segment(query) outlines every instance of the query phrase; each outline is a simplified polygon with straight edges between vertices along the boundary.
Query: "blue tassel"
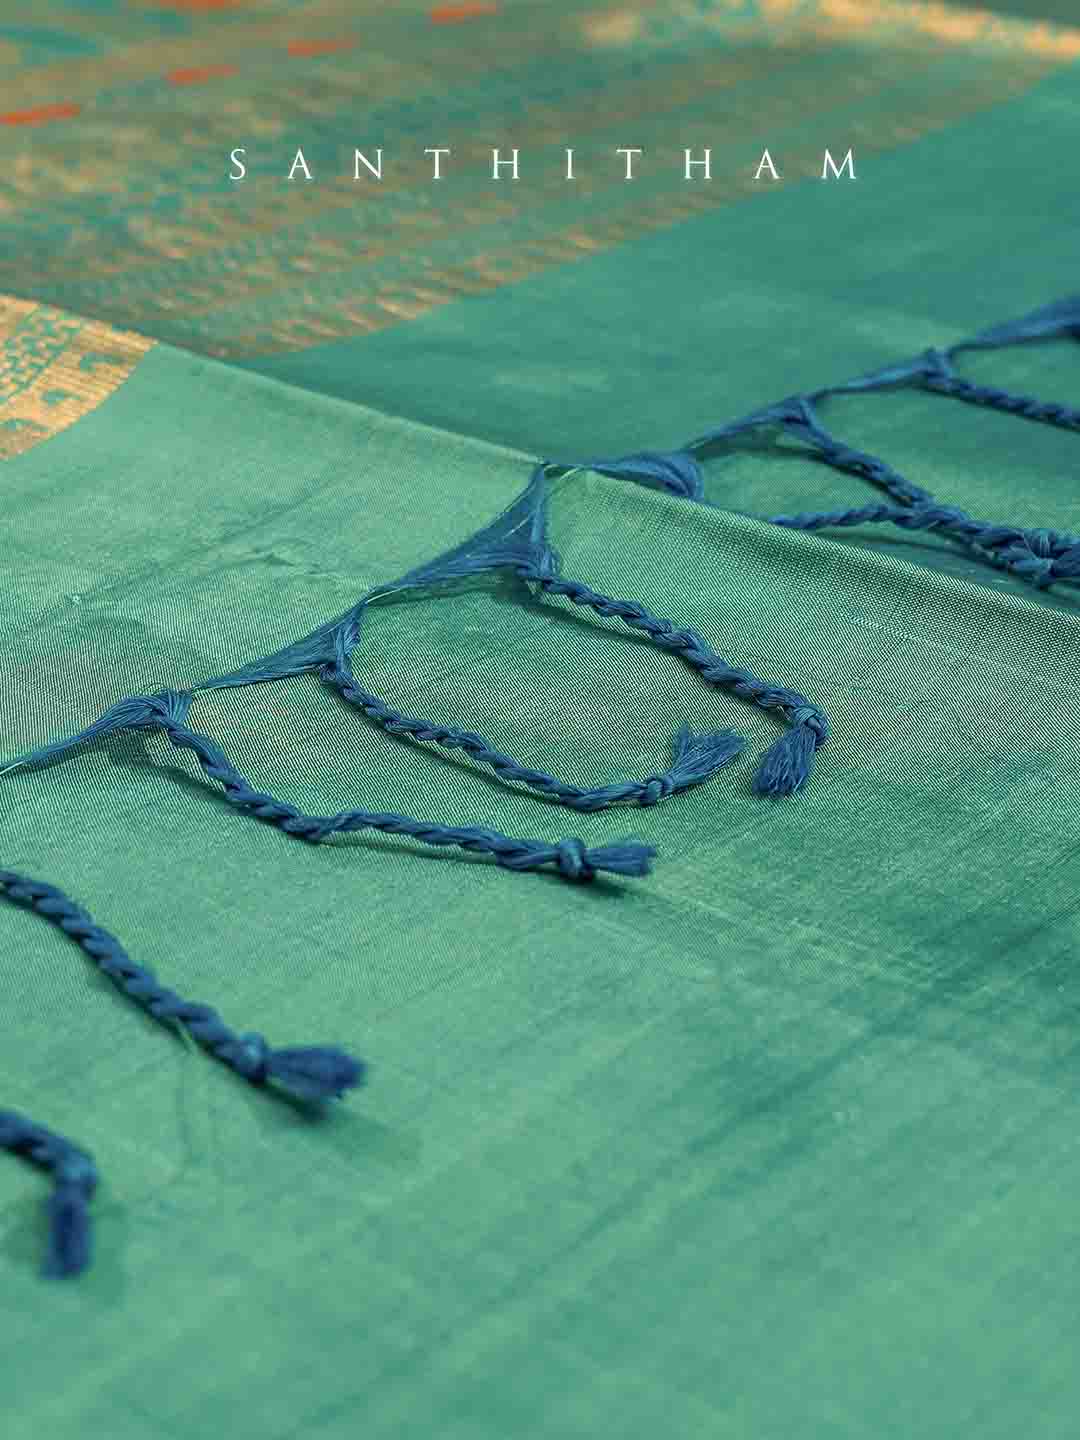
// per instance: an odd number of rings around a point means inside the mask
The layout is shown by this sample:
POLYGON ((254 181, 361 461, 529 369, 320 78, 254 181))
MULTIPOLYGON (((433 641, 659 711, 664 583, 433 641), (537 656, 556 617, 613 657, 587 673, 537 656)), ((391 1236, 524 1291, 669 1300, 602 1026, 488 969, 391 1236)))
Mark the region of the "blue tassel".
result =
MULTIPOLYGON (((273 1077, 306 1098, 336 1095, 362 1080, 364 1065, 334 1047, 303 1047, 272 1050, 260 1035, 238 1036, 210 1006, 184 999, 161 984, 151 970, 133 960, 116 937, 98 925, 64 893, 53 886, 10 871, 0 870, 0 895, 39 914, 65 932, 120 989, 162 1024, 180 1026, 217 1058, 249 1082, 260 1086, 273 1077)), ((83 1176, 86 1168, 74 1162, 53 1167, 57 1174, 83 1176)), ((162 708, 167 711, 176 708, 171 701, 162 698, 162 708)))
POLYGON ((97 1181, 96 1169, 87 1157, 82 1156, 67 1160, 58 1177, 54 1191, 46 1203, 50 1229, 48 1250, 44 1270, 48 1276, 65 1277, 78 1275, 88 1266, 91 1255, 91 1224, 89 1206, 97 1181))
POLYGON ((735 731, 725 730, 695 734, 684 722, 674 739, 674 763, 664 774, 651 777, 643 783, 644 789, 639 803, 643 805, 653 804, 667 795, 686 789, 707 779, 738 756, 745 747, 745 738, 735 731))
POLYGON ((563 841, 559 847, 562 873, 569 878, 592 879, 592 872, 600 871, 638 877, 648 874, 657 852, 654 846, 627 839, 604 846, 583 850, 583 874, 573 875, 563 859, 562 851, 569 842, 563 841))
POLYGON ((89 1264, 91 1245, 91 1222, 89 1206, 98 1182, 98 1174, 92 1158, 66 1138, 14 1111, 0 1111, 0 1148, 22 1156, 53 1176, 54 1191, 45 1204, 49 1225, 49 1243, 43 1270, 47 1276, 67 1277, 78 1274, 89 1264))
POLYGON ((820 740, 812 727, 805 723, 796 723, 761 756, 753 787, 757 793, 774 797, 779 797, 794 794, 804 786, 811 772, 815 752, 820 740))
POLYGON ((362 1083, 366 1072, 365 1064, 334 1047, 296 1047, 269 1050, 261 1036, 245 1036, 247 1042, 261 1048, 263 1052, 259 1057, 263 1078, 273 1079, 300 1099, 314 1101, 341 1097, 346 1090, 362 1083))
MULTIPOLYGON (((607 845, 589 849, 579 837, 568 837, 550 846, 537 842, 514 841, 514 850, 499 857, 498 863, 511 870, 534 870, 549 864, 553 864, 561 877, 574 882, 590 882, 599 871, 632 876, 643 876, 648 874, 657 852, 654 847, 629 837, 607 845)), ((490 837, 490 832, 476 831, 477 836, 490 837)))
MULTIPOLYGON (((564 878, 574 881, 588 882, 600 871, 631 876, 643 876, 648 874, 657 852, 654 847, 628 838, 601 847, 587 848, 581 838, 571 837, 557 843, 551 850, 559 872, 564 878)), ((538 851, 533 857, 524 859, 519 865, 509 861, 510 868, 534 868, 539 860, 548 858, 546 851, 538 851)))

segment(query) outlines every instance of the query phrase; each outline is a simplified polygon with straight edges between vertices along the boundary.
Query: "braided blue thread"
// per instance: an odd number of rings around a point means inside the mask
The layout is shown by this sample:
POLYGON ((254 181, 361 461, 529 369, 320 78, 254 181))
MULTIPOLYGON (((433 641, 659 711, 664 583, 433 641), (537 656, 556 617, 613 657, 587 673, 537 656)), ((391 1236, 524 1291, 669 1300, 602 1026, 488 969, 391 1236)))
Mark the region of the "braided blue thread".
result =
POLYGON ((90 1204, 99 1180, 98 1172, 91 1156, 69 1140, 15 1111, 0 1111, 0 1148, 24 1157, 51 1175, 54 1189, 44 1204, 48 1227, 48 1244, 42 1272, 49 1277, 68 1277, 78 1275, 89 1265, 92 1248, 90 1204))
POLYGON ((475 827, 455 827, 420 821, 397 814, 351 809, 326 817, 310 816, 267 794, 253 789, 213 742, 181 725, 163 723, 162 728, 176 747, 193 751, 207 776, 220 784, 229 802, 298 837, 317 844, 336 833, 349 833, 368 828, 385 833, 409 836, 433 847, 453 846, 469 852, 490 855, 499 866, 516 871, 530 871, 551 865, 565 879, 581 882, 592 880, 599 871, 635 876, 647 874, 656 850, 629 838, 603 846, 588 848, 580 838, 568 837, 554 844, 505 836, 499 832, 475 827))
POLYGON ((460 751, 494 771, 502 781, 521 783, 570 808, 589 813, 600 811, 621 803, 647 806, 706 780, 742 753, 744 738, 731 730, 694 734, 685 723, 673 738, 674 762, 666 771, 637 780, 590 788, 576 787, 539 770, 526 768, 493 747, 478 734, 420 720, 397 712, 358 685, 351 670, 334 665, 323 666, 319 675, 348 701, 390 733, 460 751))
POLYGON ((923 382, 925 386, 973 404, 987 406, 1039 422, 1072 430, 1080 429, 1080 410, 1063 404, 1042 402, 1032 397, 1020 396, 997 387, 973 384, 956 375, 952 365, 953 358, 963 352, 993 349, 1065 336, 1080 340, 1080 295, 1067 297, 1028 313, 1018 319, 992 328, 966 341, 959 342, 943 352, 927 352, 933 359, 923 382))
MULTIPOLYGON (((648 452, 650 470, 687 478, 664 488, 700 502, 704 493, 698 453, 756 431, 775 427, 807 446, 824 464, 869 481, 898 502, 895 506, 881 504, 763 517, 768 523, 805 531, 888 522, 907 530, 932 530, 961 544, 986 563, 1009 572, 1042 590, 1057 582, 1080 583, 1080 536, 1048 528, 1012 526, 976 519, 957 506, 945 505, 880 458, 837 439, 821 423, 814 406, 831 396, 912 386, 1069 430, 1080 430, 1080 410, 968 381, 956 373, 953 360, 964 351, 993 349, 1068 335, 1080 339, 1080 295, 1061 300, 943 350, 932 348, 851 380, 790 397, 705 433, 673 453, 648 452)), ((656 483, 628 457, 624 462, 594 462, 591 467, 606 474, 647 484, 656 483)))
POLYGON ((1016 574, 1038 588, 1045 588, 1055 581, 1072 581, 1080 579, 1080 538, 1064 532, 997 526, 976 520, 957 507, 929 504, 907 509, 879 504, 829 512, 807 512, 795 515, 770 517, 770 523, 804 531, 887 521, 909 531, 928 529, 965 542, 988 563, 1016 574))
POLYGON ((978 385, 957 376, 928 377, 924 382, 924 388, 954 397, 973 404, 980 405, 1067 429, 1080 430, 1080 411, 1059 403, 1043 402, 1035 398, 1016 394, 985 385, 978 385))
MULTIPOLYGON (((335 834, 367 829, 410 837, 428 845, 488 855, 502 868, 521 871, 551 867, 568 880, 589 881, 599 872, 637 876, 648 874, 656 849, 631 838, 590 849, 579 836, 553 843, 510 837, 482 827, 445 826, 391 813, 353 809, 316 817, 251 786, 213 741, 186 725, 195 690, 238 686, 315 671, 387 729, 467 752, 508 779, 522 782, 574 808, 589 810, 627 801, 648 805, 705 779, 741 752, 742 738, 727 730, 695 735, 685 724, 675 736, 673 765, 640 781, 589 789, 570 786, 541 771, 524 768, 473 732, 434 726, 399 714, 357 685, 347 654, 357 634, 362 612, 376 599, 502 568, 604 616, 615 616, 644 633, 662 649, 679 653, 710 682, 724 685, 761 707, 784 714, 790 728, 761 757, 753 785, 759 793, 776 796, 796 793, 807 781, 815 752, 829 735, 825 714, 798 692, 770 685, 720 659, 697 634, 651 615, 643 606, 601 595, 583 584, 558 579, 558 558, 546 539, 547 482, 550 471, 568 468, 538 461, 523 493, 489 524, 452 549, 361 598, 351 609, 278 651, 188 689, 125 697, 77 734, 51 742, 7 764, 0 771, 59 758, 84 741, 127 729, 163 731, 177 748, 192 750, 206 777, 220 784, 229 803, 291 834, 317 844, 335 834)), ((688 453, 667 461, 660 453, 644 452, 616 461, 594 462, 612 474, 629 476, 692 498, 700 498, 700 469, 688 453)))
POLYGON ((213 741, 187 727, 186 721, 194 695, 191 691, 166 690, 154 695, 127 697, 80 734, 48 745, 12 763, 20 765, 55 756, 87 738, 126 728, 161 730, 177 748, 192 751, 207 777, 221 786, 228 802, 293 836, 318 844, 334 834, 370 829, 409 837, 435 847, 453 846, 472 853, 489 854, 501 868, 528 872, 550 866, 566 879, 580 882, 591 881, 600 871, 637 877, 648 873, 656 849, 629 838, 591 849, 575 836, 554 843, 512 838, 495 831, 474 827, 453 827, 420 821, 397 814, 354 809, 327 816, 313 816, 252 787, 213 741))
MULTIPOLYGON (((647 805, 707 778, 742 752, 743 738, 728 730, 696 735, 684 725, 673 740, 674 765, 642 781, 585 790, 523 765, 497 751, 479 734, 403 715, 357 684, 350 658, 367 604, 383 596, 489 570, 507 569, 549 594, 559 594, 606 617, 619 618, 668 652, 678 653, 707 680, 726 687, 763 708, 781 713, 790 727, 761 757, 753 785, 758 793, 777 797, 798 792, 809 778, 814 755, 830 734, 825 713, 798 692, 769 684, 723 660, 696 633, 652 615, 643 605, 600 594, 581 582, 560 579, 558 557, 546 538, 547 479, 552 472, 584 468, 541 460, 535 467, 526 490, 495 521, 459 546, 367 596, 331 626, 324 626, 259 665, 261 674, 281 673, 278 667, 302 654, 319 676, 388 732, 462 751, 491 768, 503 779, 525 784, 572 808, 595 811, 623 801, 647 805)), ((683 477, 686 498, 701 495, 691 473, 701 475, 692 456, 667 466, 655 451, 614 461, 594 462, 608 473, 651 483, 660 475, 683 477)))
POLYGON ((919 379, 922 389, 955 398, 965 402, 1065 429, 1080 430, 1080 410, 1060 403, 1042 401, 1035 397, 1014 393, 998 387, 973 382, 957 374, 952 365, 952 352, 927 351, 927 358, 930 363, 919 379))
POLYGON ((12 902, 33 910, 54 924, 84 949, 96 966, 130 998, 163 1024, 179 1025, 214 1056, 251 1083, 262 1087, 271 1079, 300 1099, 314 1101, 335 1097, 361 1082, 365 1070, 361 1062, 333 1047, 296 1047, 273 1050, 260 1034, 236 1035, 210 1006, 185 1000, 159 983, 152 971, 132 960, 118 939, 93 921, 88 914, 55 886, 9 871, 0 871, 0 893, 12 902))
POLYGON ((770 523, 806 530, 886 521, 906 530, 931 529, 965 545, 986 562, 1014 574, 1041 589, 1057 581, 1073 582, 1080 578, 1080 537, 1059 531, 1001 525, 976 519, 959 507, 940 504, 928 492, 912 484, 882 460, 837 441, 819 424, 809 398, 801 399, 799 419, 785 421, 785 428, 805 439, 829 466, 870 480, 902 503, 898 506, 864 506, 832 511, 768 517, 770 523))
POLYGON ((990 350, 1066 336, 1080 339, 1080 295, 1065 298, 943 349, 931 347, 910 360, 872 372, 857 379, 816 391, 811 398, 878 389, 911 382, 920 388, 1043 423, 1070 429, 1080 429, 1080 410, 1063 404, 1046 402, 993 386, 976 384, 958 375, 952 361, 966 351, 990 350))
POLYGON ((552 572, 551 565, 530 564, 519 567, 520 577, 548 594, 559 595, 606 618, 615 618, 646 635, 659 648, 678 655, 708 681, 726 688, 763 709, 779 712, 791 727, 760 757, 753 788, 759 793, 776 797, 796 793, 808 780, 816 750, 828 739, 829 725, 824 712, 798 692, 772 685, 729 663, 716 654, 695 630, 677 627, 670 620, 655 616, 640 604, 603 595, 579 581, 565 579, 552 572))
POLYGON ((592 813, 620 804, 650 805, 708 779, 740 754, 746 742, 737 732, 725 730, 695 734, 684 722, 672 741, 673 763, 666 771, 642 779, 587 789, 569 784, 542 771, 525 767, 494 748, 481 735, 403 715, 358 684, 351 664, 350 651, 358 639, 359 615, 338 629, 334 660, 319 667, 320 677, 347 701, 391 734, 461 752, 492 770, 502 781, 523 784, 572 809, 592 813))

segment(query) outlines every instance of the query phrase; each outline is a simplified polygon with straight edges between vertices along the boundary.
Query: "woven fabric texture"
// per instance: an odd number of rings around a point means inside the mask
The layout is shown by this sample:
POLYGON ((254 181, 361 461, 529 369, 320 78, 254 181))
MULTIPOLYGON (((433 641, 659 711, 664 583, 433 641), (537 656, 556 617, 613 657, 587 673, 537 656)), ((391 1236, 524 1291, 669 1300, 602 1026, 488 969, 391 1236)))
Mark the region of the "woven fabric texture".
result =
MULTIPOLYGON (((0 904, 0 1104, 94 1155, 93 1261, 78 1277, 42 1278, 49 1177, 0 1155, 1 1368, 11 1440, 353 1440, 693 1440, 1066 1438, 1075 1434, 1080 1080, 1080 611, 1069 583, 1041 589, 930 529, 786 529, 767 517, 860 505, 882 497, 775 429, 701 456, 704 503, 576 461, 665 451, 767 405, 945 346, 1076 292, 1077 191, 1065 181, 1080 112, 1070 17, 898 4, 709 4, 647 6, 42 5, 39 19, 0 3, 0 67, 13 86, 1 128, 0 481, 4 497, 0 646, 0 765, 85 729, 124 697, 178 694, 279 652, 372 595, 349 658, 358 683, 397 714, 477 735, 521 766, 587 791, 665 774, 677 733, 739 732, 747 747, 681 791, 579 812, 471 755, 379 724, 316 671, 193 692, 181 711, 257 791, 321 818, 360 808, 538 841, 652 847, 652 871, 566 883, 574 858, 519 874, 478 854, 369 830, 305 840, 243 812, 163 728, 129 727, 0 774, 0 867, 57 885, 170 990, 212 1004, 240 1036, 339 1047, 368 1065, 367 1085, 317 1110, 267 1083, 267 1052, 226 1041, 227 1065, 126 996, 31 906, 0 904), (389 594, 380 589, 466 541, 519 497, 541 458, 552 462, 547 527, 564 574, 696 633, 719 657, 819 707, 830 729, 796 795, 758 794, 753 767, 793 718, 748 702, 621 621, 499 568, 389 594), (327 182, 282 198, 302 114, 324 146, 437 144, 454 101, 462 144, 533 146, 550 169, 564 142, 657 145, 657 167, 639 193, 612 182, 567 199, 521 180, 510 212, 477 173, 435 198, 417 175, 377 204, 327 182), (663 157, 724 132, 732 168, 710 201, 688 201, 663 157), (276 114, 264 180, 229 190, 227 150, 276 114), (857 152, 854 185, 810 170, 823 145, 857 152), (788 176, 766 195, 747 178, 765 143, 788 176), (104 177, 128 134, 131 164, 112 190, 104 177)), ((829 398, 828 428, 965 513, 1030 532, 1080 533, 1080 434, 908 386, 829 398)), ((1067 406, 1080 396, 1080 344, 1064 334, 956 358, 967 379, 1067 406)))

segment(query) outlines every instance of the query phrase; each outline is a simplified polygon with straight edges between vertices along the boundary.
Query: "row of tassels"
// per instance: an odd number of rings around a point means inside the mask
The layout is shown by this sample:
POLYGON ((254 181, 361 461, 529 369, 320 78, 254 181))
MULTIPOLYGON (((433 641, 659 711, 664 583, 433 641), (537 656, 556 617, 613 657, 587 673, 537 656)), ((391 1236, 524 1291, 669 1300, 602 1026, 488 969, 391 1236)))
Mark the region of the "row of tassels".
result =
POLYGON ((1080 430, 1080 409, 968 381, 957 373, 953 361, 965 351, 990 350, 1068 336, 1080 339, 1080 296, 1066 298, 943 350, 932 348, 907 361, 885 367, 850 381, 790 397, 698 437, 674 452, 646 452, 613 460, 596 460, 552 465, 559 470, 588 468, 704 503, 704 479, 699 459, 736 438, 764 429, 778 429, 832 468, 866 479, 887 493, 894 502, 760 518, 787 528, 811 531, 888 522, 906 530, 930 530, 958 543, 984 563, 1010 572, 1041 590, 1055 583, 1080 583, 1080 536, 1052 529, 1023 527, 977 519, 956 506, 941 503, 882 459, 836 439, 822 424, 817 408, 831 396, 913 387, 1063 429, 1080 430))
MULTIPOLYGON (((193 753, 202 770, 235 807, 310 843, 364 829, 402 835, 435 847, 450 846, 489 857, 499 867, 520 872, 548 868, 569 881, 591 881, 599 872, 638 877, 648 872, 656 850, 632 838, 590 848, 577 836, 551 842, 515 838, 482 827, 441 825, 396 814, 354 808, 327 816, 314 816, 251 786, 214 741, 188 724, 195 690, 164 690, 153 695, 124 697, 83 730, 11 761, 4 770, 57 760, 75 747, 126 730, 160 730, 176 748, 193 753)), ((744 738, 727 729, 695 735, 685 723, 674 736, 672 762, 665 771, 641 779, 585 789, 520 765, 476 734, 403 716, 360 687, 350 663, 363 615, 373 593, 347 613, 276 655, 194 689, 250 684, 310 670, 389 732, 462 752, 507 781, 523 784, 570 808, 589 813, 618 804, 649 805, 707 779, 742 753, 744 738)), ((796 791, 807 779, 814 750, 829 732, 824 715, 804 698, 727 664, 697 634, 658 617, 633 602, 617 600, 560 577, 554 552, 542 541, 503 550, 498 521, 470 543, 388 588, 398 591, 509 564, 521 579, 627 624, 691 666, 707 680, 790 717, 790 728, 764 753, 754 782, 763 794, 779 795, 796 791)), ((339 1050, 325 1047, 273 1050, 257 1035, 236 1036, 210 1007, 182 1000, 129 958, 120 943, 56 888, 11 872, 0 872, 0 894, 51 919, 82 946, 103 972, 162 1023, 182 1026, 217 1058, 254 1085, 270 1082, 309 1102, 339 1095, 362 1080, 363 1064, 339 1050)), ((0 1145, 51 1173, 54 1189, 47 1203, 49 1238, 44 1273, 56 1276, 78 1275, 90 1259, 90 1205, 99 1177, 88 1152, 17 1112, 0 1112, 0 1145)), ((545 477, 541 472, 527 490, 530 524, 542 513, 545 477)), ((509 537, 521 516, 513 506, 509 537)))
MULTIPOLYGON (((216 1058, 254 1086, 275 1085, 303 1102, 316 1102, 339 1095, 363 1081, 363 1063, 333 1046, 272 1049, 260 1034, 235 1034, 210 1006, 186 1000, 162 985, 149 969, 134 962, 119 941, 57 888, 11 871, 0 871, 0 893, 10 902, 31 909, 60 928, 87 953, 99 969, 131 999, 164 1025, 181 1028, 216 1058)), ((54 1189, 47 1203, 49 1238, 44 1273, 55 1276, 77 1275, 89 1262, 91 1251, 90 1203, 99 1178, 91 1155, 68 1140, 12 1110, 0 1112, 0 1147, 26 1157, 51 1175, 54 1189)))
MULTIPOLYGON (((547 486, 552 474, 588 468, 705 503, 699 456, 725 441, 763 427, 780 427, 830 465, 879 485, 894 503, 769 518, 777 525, 806 530, 879 522, 939 531, 1037 586, 1080 579, 1080 539, 1060 532, 990 524, 939 502, 880 459, 846 445, 825 431, 814 408, 830 395, 913 385, 1050 424, 1080 430, 1080 411, 965 382, 952 367, 957 354, 1067 334, 1080 337, 1080 299, 1069 299, 953 346, 836 386, 780 402, 698 438, 674 453, 642 452, 621 459, 538 463, 525 490, 496 520, 451 551, 366 595, 350 610, 275 654, 191 688, 124 698, 79 733, 14 759, 5 769, 48 761, 83 743, 127 729, 160 730, 176 748, 192 751, 204 773, 235 807, 310 843, 366 828, 489 857, 500 868, 519 871, 548 869, 573 882, 590 881, 601 871, 630 877, 647 874, 656 851, 633 838, 593 848, 576 836, 550 842, 515 838, 478 826, 453 827, 360 808, 316 817, 251 786, 214 741, 188 725, 194 691, 244 685, 309 671, 389 733, 464 754, 508 783, 523 785, 570 809, 589 814, 618 805, 650 805, 707 780, 742 754, 744 738, 729 729, 695 734, 685 723, 675 732, 669 768, 639 779, 583 788, 517 762, 478 734, 404 715, 359 685, 351 661, 367 606, 381 597, 495 570, 509 571, 530 588, 620 621, 715 684, 781 718, 786 729, 759 759, 752 784, 757 793, 774 798, 794 794, 808 782, 816 750, 828 739, 829 723, 820 708, 799 693, 761 679, 719 657, 697 632, 655 615, 637 602, 610 597, 561 574, 560 560, 546 539, 547 486)), ((258 1035, 236 1035, 210 1007, 182 1000, 129 958, 120 943, 53 886, 0 870, 0 894, 49 918, 80 944, 104 973, 159 1021, 185 1030, 250 1084, 272 1084, 308 1103, 339 1095, 363 1078, 363 1064, 333 1047, 272 1050, 258 1035)), ((16 1112, 0 1112, 0 1147, 24 1156, 52 1174, 46 1273, 69 1276, 83 1270, 91 1253, 89 1207, 98 1173, 88 1152, 16 1112)))

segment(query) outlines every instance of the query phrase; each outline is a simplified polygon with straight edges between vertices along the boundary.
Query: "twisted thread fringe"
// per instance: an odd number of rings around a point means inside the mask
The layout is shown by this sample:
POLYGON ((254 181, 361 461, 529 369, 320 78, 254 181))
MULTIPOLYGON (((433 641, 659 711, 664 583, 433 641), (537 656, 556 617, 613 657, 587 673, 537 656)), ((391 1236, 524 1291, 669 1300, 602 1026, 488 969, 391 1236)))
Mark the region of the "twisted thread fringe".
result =
POLYGON ((796 793, 809 777, 815 751, 829 736, 829 724, 823 712, 798 692, 764 682, 747 671, 734 667, 715 653, 695 630, 677 627, 668 619, 657 617, 636 602, 614 599, 594 591, 580 581, 562 579, 551 572, 550 563, 519 568, 522 578, 536 583, 545 593, 559 595, 602 616, 615 618, 645 635, 660 648, 678 655, 708 681, 726 688, 763 709, 779 712, 791 727, 760 758, 753 785, 759 793, 776 797, 796 793))
MULTIPOLYGON (((1058 301, 944 350, 931 348, 912 358, 842 383, 786 399, 698 437, 674 452, 643 452, 620 459, 587 461, 585 467, 702 502, 705 486, 697 454, 758 429, 777 427, 809 448, 825 465, 872 482, 898 502, 764 517, 771 524, 807 531, 888 522, 906 530, 932 530, 960 543, 987 564, 1009 572, 1042 590, 1057 582, 1080 583, 1080 536, 1053 529, 1005 525, 972 517, 959 507, 943 504, 880 458, 842 442, 823 428, 815 407, 830 396, 912 387, 1068 430, 1080 431, 1080 409, 971 382, 955 372, 954 359, 963 352, 993 349, 1065 336, 1080 338, 1080 295, 1058 301)), ((580 462, 543 462, 547 470, 565 471, 578 468, 580 462)))
POLYGON ((647 778, 585 789, 562 781, 543 771, 527 768, 494 748, 480 735, 402 715, 359 686, 347 660, 344 665, 328 664, 322 668, 319 675, 348 701, 392 734, 462 752, 492 770, 504 781, 523 784, 568 807, 585 812, 596 812, 621 803, 647 806, 705 780, 741 753, 745 743, 742 736, 727 730, 696 735, 684 724, 673 739, 674 763, 665 771, 647 778))
MULTIPOLYGON (((159 983, 151 970, 134 962, 116 937, 92 921, 88 914, 56 887, 9 870, 0 870, 0 895, 46 918, 82 947, 101 972, 158 1021, 181 1026, 207 1050, 250 1083, 261 1087, 272 1081, 302 1101, 315 1102, 338 1096, 362 1081, 364 1065, 335 1047, 293 1047, 273 1050, 259 1033, 236 1035, 211 1007, 185 1000, 159 983)), ((98 1183, 98 1172, 91 1156, 68 1140, 15 1111, 0 1111, 0 1147, 25 1157, 52 1175, 55 1189, 46 1203, 50 1237, 43 1272, 50 1276, 75 1276, 87 1267, 91 1254, 90 1203, 98 1183)))
POLYGON ((48 1226, 48 1245, 42 1271, 46 1276, 62 1278, 80 1274, 89 1264, 92 1247, 91 1221, 89 1206, 98 1182, 98 1174, 92 1157, 67 1139, 15 1111, 0 1111, 0 1148, 24 1157, 51 1175, 54 1189, 44 1204, 48 1226))
POLYGON ((655 849, 630 838, 590 849, 579 837, 568 837, 553 844, 509 837, 491 829, 439 825, 396 814, 354 809, 316 817, 251 786, 213 741, 187 727, 186 720, 194 692, 165 690, 155 695, 128 697, 80 734, 45 747, 12 763, 28 765, 58 754, 85 739, 121 729, 160 729, 177 748, 192 751, 207 777, 220 785, 228 802, 295 837, 317 844, 335 834, 370 829, 409 837, 435 847, 453 846, 472 853, 489 854, 500 867, 517 871, 530 871, 551 865, 561 877, 578 882, 592 881, 599 872, 636 876, 648 874, 655 849))
POLYGON ((46 918, 82 947, 100 971, 159 1022, 180 1025, 203 1047, 249 1082, 261 1086, 273 1080, 299 1098, 311 1101, 335 1097, 361 1082, 365 1070, 361 1062, 333 1047, 304 1047, 275 1050, 258 1034, 237 1035, 225 1024, 217 1012, 205 1004, 188 1001, 162 985, 150 969, 135 962, 116 937, 95 923, 85 911, 56 887, 11 871, 0 870, 0 894, 46 918))
MULTIPOLYGON (((196 686, 194 690, 236 686, 313 671, 389 733, 462 751, 507 781, 521 783, 573 809, 590 812, 621 803, 648 805, 703 781, 742 752, 743 738, 728 730, 695 735, 684 723, 674 737, 672 766, 642 780, 585 789, 520 765, 475 733, 404 716, 358 685, 350 659, 365 608, 376 597, 504 568, 540 591, 621 621, 716 684, 785 719, 787 730, 759 759, 753 787, 768 797, 800 791, 830 730, 824 712, 798 692, 766 682, 720 658, 697 632, 560 575, 558 558, 546 540, 546 485, 550 475, 585 468, 705 503, 698 451, 761 428, 778 425, 832 467, 870 481, 896 502, 771 517, 772 524, 805 530, 879 523, 937 531, 1039 587, 1080 579, 1080 538, 1059 531, 990 524, 937 500, 883 460, 836 439, 822 425, 814 407, 830 396, 907 385, 1062 428, 1080 430, 1080 410, 968 381, 956 373, 952 360, 965 350, 989 349, 1067 334, 1080 339, 1080 297, 1071 297, 944 350, 935 350, 848 382, 787 399, 699 437, 675 452, 639 452, 621 459, 538 463, 524 492, 494 521, 459 546, 362 598, 353 608, 276 653, 196 686)), ((230 804, 315 844, 333 835, 367 828, 491 856, 499 867, 521 871, 551 866, 567 880, 589 881, 600 871, 629 875, 647 874, 655 850, 632 839, 590 849, 576 836, 552 844, 509 837, 480 827, 451 827, 360 809, 313 817, 252 787, 213 741, 187 726, 193 690, 163 690, 154 695, 126 697, 75 736, 47 744, 3 768, 57 758, 82 741, 126 729, 161 730, 178 749, 192 751, 206 776, 220 785, 230 804)), ((130 958, 119 942, 54 886, 0 870, 0 895, 37 912, 64 930, 125 993, 162 1023, 180 1025, 217 1058, 255 1086, 275 1082, 305 1101, 337 1096, 363 1078, 363 1064, 332 1046, 272 1049, 260 1034, 236 1035, 209 1006, 183 1000, 130 958)), ((92 1248, 89 1205, 99 1178, 92 1157, 71 1142, 14 1111, 0 1111, 0 1147, 24 1156, 53 1175, 46 1273, 72 1276, 85 1268, 92 1248)))

